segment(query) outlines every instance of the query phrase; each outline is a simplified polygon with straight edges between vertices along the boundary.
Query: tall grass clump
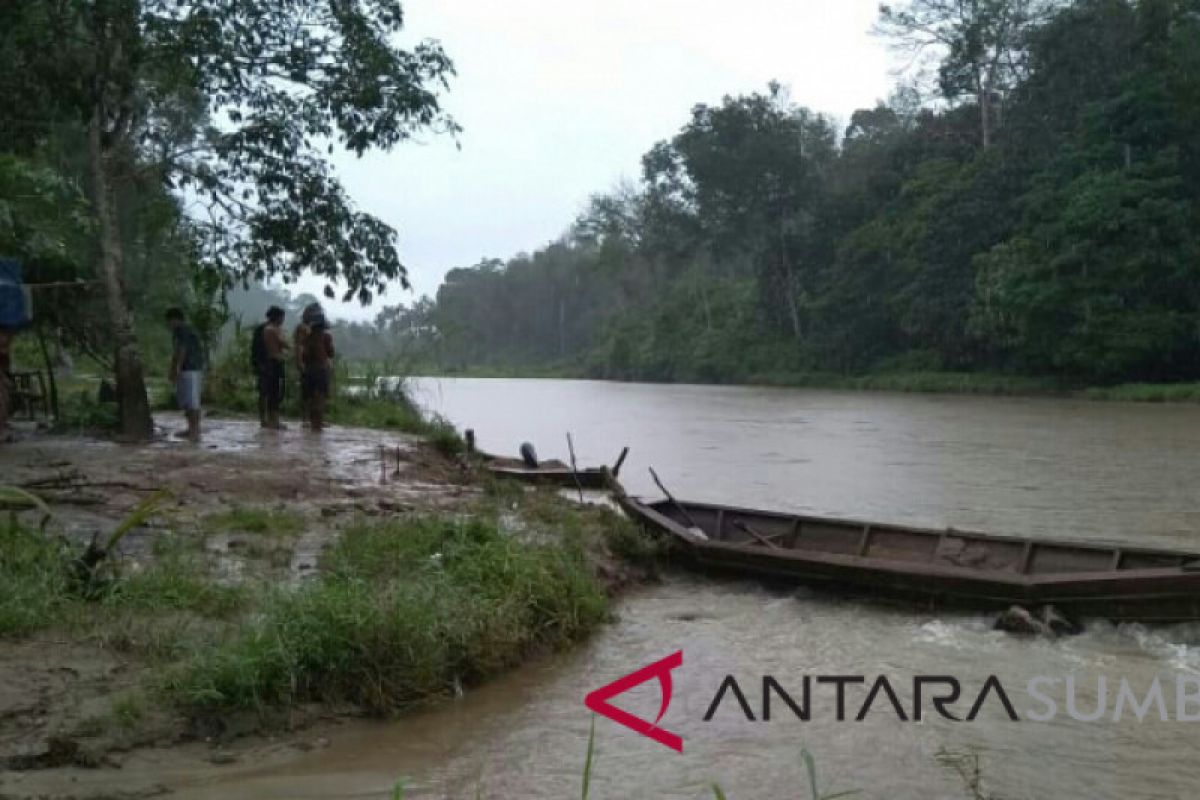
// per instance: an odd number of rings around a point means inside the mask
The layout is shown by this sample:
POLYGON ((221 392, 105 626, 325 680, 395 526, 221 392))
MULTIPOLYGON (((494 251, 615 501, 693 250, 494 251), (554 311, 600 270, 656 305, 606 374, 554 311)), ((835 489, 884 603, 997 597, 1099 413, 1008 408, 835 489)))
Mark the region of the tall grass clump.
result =
POLYGON ((437 449, 446 455, 457 455, 465 451, 465 443, 459 433, 449 421, 439 415, 426 416, 412 399, 406 380, 389 371, 387 363, 366 362, 362 375, 352 375, 348 366, 341 367, 334 384, 339 388, 329 410, 329 419, 336 423, 361 427, 388 429, 426 436, 437 449))
POLYGON ((78 563, 84 548, 24 525, 11 516, 0 521, 0 636, 18 637, 56 626, 77 627, 103 639, 122 615, 137 614, 151 623, 166 616, 184 614, 195 618, 228 619, 242 611, 249 597, 246 588, 216 584, 200 556, 176 551, 162 553, 149 567, 139 571, 127 571, 118 564, 106 562, 94 578, 85 578, 78 563))
POLYGON ((69 557, 63 545, 22 524, 12 514, 0 518, 0 636, 21 636, 48 625, 59 618, 70 597, 68 565, 69 557))
POLYGON ((153 615, 174 612, 186 612, 211 619, 228 619, 241 612, 248 602, 249 591, 245 586, 220 584, 213 579, 198 557, 179 552, 170 552, 161 555, 150 568, 125 576, 108 584, 98 598, 105 610, 139 612, 153 615))
POLYGON ((607 601, 577 549, 561 545, 537 546, 506 536, 492 520, 437 517, 350 528, 326 557, 322 576, 312 583, 276 592, 267 602, 262 614, 215 649, 167 673, 164 688, 182 705, 197 711, 264 708, 308 701, 352 702, 381 715, 458 690, 516 664, 532 650, 559 646, 583 636, 607 617, 607 601))

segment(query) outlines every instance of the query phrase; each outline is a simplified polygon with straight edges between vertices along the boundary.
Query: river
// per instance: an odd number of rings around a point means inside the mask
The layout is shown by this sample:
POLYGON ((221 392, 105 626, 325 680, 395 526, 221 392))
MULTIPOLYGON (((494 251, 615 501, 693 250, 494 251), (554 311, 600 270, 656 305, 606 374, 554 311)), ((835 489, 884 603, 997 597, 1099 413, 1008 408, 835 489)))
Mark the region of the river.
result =
MULTIPOLYGON (((887 675, 908 705, 913 675, 954 675, 970 700, 990 674, 1000 678, 1023 717, 1032 700, 1023 690, 1031 676, 1074 677, 1083 711, 1097 707, 1100 680, 1126 679, 1141 695, 1159 677, 1173 715, 1179 677, 1200 675, 1200 625, 1156 629, 1092 623, 1082 636, 1052 642, 993 633, 982 616, 892 608, 756 583, 673 575, 660 584, 636 590, 618 604, 619 620, 575 652, 535 663, 447 705, 388 724, 354 726, 302 762, 210 787, 211 797, 386 797, 398 777, 405 776, 415 797, 578 798, 591 716, 581 702, 586 692, 682 648, 685 664, 674 673, 675 698, 661 724, 685 737, 684 754, 677 754, 602 718, 596 721, 592 798, 712 798, 711 783, 719 783, 731 800, 809 798, 801 748, 812 752, 823 791, 858 789, 862 798, 970 798, 946 754, 970 773, 977 752, 986 792, 1004 798, 1195 798, 1200 790, 1200 724, 1131 715, 1085 724, 1064 715, 1048 722, 1011 722, 997 703, 988 703, 974 722, 952 722, 928 713, 923 722, 903 721, 883 702, 862 722, 836 720, 820 690, 808 723, 777 709, 771 722, 749 722, 732 701, 723 703, 710 722, 701 721, 724 675, 735 675, 758 714, 760 677, 769 674, 796 697, 804 675, 887 675)), ((625 444, 632 448, 621 477, 632 493, 656 494, 645 468, 653 466, 676 496, 813 513, 1058 538, 1097 539, 1192 548, 1200 547, 1200 407, 752 388, 526 380, 420 379, 413 386, 422 405, 476 431, 481 448, 509 454, 529 440, 543 457, 565 457, 567 431, 572 432, 581 465, 612 461, 625 444)), ((621 705, 653 720, 660 698, 654 681, 631 692, 621 705)))

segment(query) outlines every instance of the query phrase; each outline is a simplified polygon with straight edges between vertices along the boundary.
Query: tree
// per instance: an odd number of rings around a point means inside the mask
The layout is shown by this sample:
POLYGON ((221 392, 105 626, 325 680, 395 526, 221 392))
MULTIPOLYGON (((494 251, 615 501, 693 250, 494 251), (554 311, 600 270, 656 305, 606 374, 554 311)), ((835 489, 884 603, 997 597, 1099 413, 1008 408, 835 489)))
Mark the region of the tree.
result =
POLYGON ((763 297, 775 300, 795 339, 803 338, 801 303, 806 250, 812 247, 816 231, 814 211, 820 196, 822 175, 836 155, 836 135, 828 118, 792 104, 781 86, 772 83, 769 93, 725 98, 720 106, 697 105, 690 121, 670 142, 658 145, 643 159, 645 178, 652 191, 667 198, 673 206, 693 213, 711 252, 718 259, 729 259, 733 253, 749 254, 758 267, 763 297))
POLYGON ((9 154, 0 153, 0 255, 38 261, 64 261, 70 258, 68 243, 71 230, 87 224, 86 208, 77 186, 53 169, 34 161, 9 154))
POLYGON ((1200 81, 1195 53, 1200 31, 1200 5, 1193 0, 1144 0, 1135 7, 1113 0, 1093 0, 1059 17, 1036 39, 1033 59, 1036 69, 1022 95, 1031 107, 1021 131, 1046 132, 1060 145, 1018 201, 1026 219, 1005 243, 977 256, 978 282, 975 324, 1024 369, 1058 372, 1094 380, 1174 380, 1195 376, 1200 352, 1200 235, 1200 193, 1195 180, 1196 125, 1200 111, 1200 81), (1095 49, 1095 41, 1118 44, 1116 68, 1098 77, 1092 74, 1101 56, 1095 49), (1084 47, 1074 41, 1080 30, 1095 32, 1084 47))
POLYGON ((938 87, 944 97, 952 101, 963 96, 973 98, 979 109, 981 142, 985 149, 991 146, 1004 102, 1008 94, 1024 75, 1027 36, 1032 27, 1046 19, 1055 4, 1053 0, 910 0, 904 7, 881 4, 877 32, 896 41, 898 48, 911 56, 910 64, 918 61, 930 50, 939 50, 942 59, 938 72, 938 87))
POLYGON ((20 77, 5 93, 35 98, 46 128, 66 122, 81 125, 86 133, 92 214, 98 231, 99 261, 113 337, 122 434, 136 439, 152 433, 141 358, 125 286, 125 255, 116 199, 133 177, 149 175, 201 207, 191 226, 198 268, 215 270, 227 282, 297 275, 306 270, 347 284, 346 296, 366 302, 390 280, 406 278, 396 252, 396 232, 375 217, 356 211, 323 158, 337 144, 359 155, 372 148, 389 148, 423 129, 458 130, 440 110, 436 92, 454 69, 437 43, 425 42, 405 51, 391 44, 405 22, 399 0, 31 0, 0 11, 0 51, 13 58, 20 77))

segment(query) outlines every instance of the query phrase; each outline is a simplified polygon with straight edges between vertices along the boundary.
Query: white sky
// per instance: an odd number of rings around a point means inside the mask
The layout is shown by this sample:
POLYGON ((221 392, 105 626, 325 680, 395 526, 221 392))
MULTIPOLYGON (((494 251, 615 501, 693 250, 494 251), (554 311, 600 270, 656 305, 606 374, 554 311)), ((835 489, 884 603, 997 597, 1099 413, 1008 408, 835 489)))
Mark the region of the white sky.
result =
MULTIPOLYGON (((431 137, 359 159, 336 154, 337 171, 357 204, 399 230, 401 258, 408 265, 415 292, 391 288, 381 303, 410 302, 423 293, 434 294, 447 269, 534 250, 560 236, 592 194, 612 188, 621 178, 638 178, 641 155, 657 141, 672 136, 687 120, 693 104, 718 103, 723 95, 760 91, 774 78, 790 88, 792 101, 836 116, 843 125, 854 110, 886 97, 893 81, 886 44, 870 35, 879 0, 559 0, 405 0, 409 36, 439 39, 459 72, 442 102, 463 128, 460 152, 449 137, 431 137)), ((375 311, 349 305, 330 309, 338 316, 369 319, 375 311)), ((320 293, 321 281, 304 280, 296 288, 320 293)))

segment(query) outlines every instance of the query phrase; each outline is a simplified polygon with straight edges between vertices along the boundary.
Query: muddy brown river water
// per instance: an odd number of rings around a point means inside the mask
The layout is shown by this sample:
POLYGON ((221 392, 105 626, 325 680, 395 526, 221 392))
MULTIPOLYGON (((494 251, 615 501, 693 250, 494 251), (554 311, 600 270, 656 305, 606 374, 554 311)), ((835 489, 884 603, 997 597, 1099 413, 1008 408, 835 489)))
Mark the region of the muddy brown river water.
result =
MULTIPOLYGON (((799 589, 677 575, 623 598, 616 622, 575 652, 536 663, 442 707, 392 723, 342 726, 328 746, 282 765, 197 775, 179 798, 387 798, 398 778, 407 778, 410 797, 578 798, 591 714, 582 705, 585 692, 682 648, 684 665, 674 673, 674 699, 660 725, 685 737, 680 755, 601 718, 596 720, 592 798, 710 798, 716 781, 732 800, 809 798, 801 748, 813 752, 823 790, 859 789, 863 798, 957 798, 973 796, 939 753, 978 752, 986 792, 1002 798, 1200 798, 1200 724, 1176 718, 1200 713, 1200 698, 1177 707, 1176 688, 1200 675, 1200 625, 1150 628, 1092 622, 1082 636, 1056 641, 1017 638, 991 631, 984 617, 877 606, 799 589), (1012 722, 998 703, 988 702, 974 722, 945 720, 927 710, 923 722, 902 721, 887 703, 878 703, 863 721, 837 721, 829 688, 814 690, 811 720, 803 723, 777 701, 771 722, 749 722, 728 697, 707 723, 704 714, 725 674, 734 675, 759 715, 761 676, 769 674, 796 697, 805 675, 887 675, 909 706, 914 675, 955 675, 971 699, 989 675, 998 675, 1024 721, 1012 722), (1136 718, 1127 704, 1120 721, 1113 721, 1116 685, 1123 677, 1141 698, 1158 678, 1171 719, 1136 718), (1034 722, 1026 712, 1042 708, 1025 690, 1036 675, 1061 680, 1046 691, 1060 711, 1052 721, 1034 722), (1096 722, 1076 721, 1064 711, 1066 677, 1072 677, 1081 714, 1098 708, 1103 677, 1106 714, 1096 722)), ((544 458, 566 456, 566 431, 572 431, 581 463, 611 462, 624 444, 633 448, 621 478, 632 493, 655 493, 645 468, 652 465, 678 497, 862 518, 1030 535, 1200 548, 1200 407, 1113 404, 1051 399, 1009 399, 556 381, 423 379, 415 384, 422 404, 477 432, 481 448, 508 453, 530 440, 544 458)), ((653 681, 629 693, 620 705, 653 720, 660 697, 653 681)), ((866 692, 859 687, 848 692, 851 718, 866 692)))

